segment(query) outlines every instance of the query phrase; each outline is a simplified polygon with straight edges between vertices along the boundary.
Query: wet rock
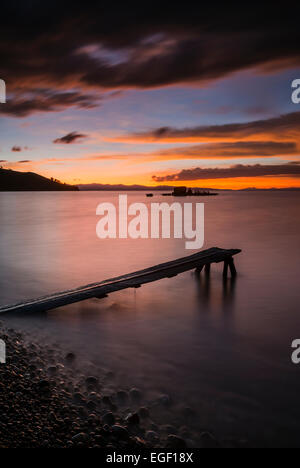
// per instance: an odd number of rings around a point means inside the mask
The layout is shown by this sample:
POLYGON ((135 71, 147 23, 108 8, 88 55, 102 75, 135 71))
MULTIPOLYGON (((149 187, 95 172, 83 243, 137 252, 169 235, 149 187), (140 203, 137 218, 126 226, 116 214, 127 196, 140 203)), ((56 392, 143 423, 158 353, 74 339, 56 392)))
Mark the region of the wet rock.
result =
POLYGON ((190 448, 199 448, 197 443, 194 440, 187 437, 184 437, 184 438, 186 442, 187 447, 190 448))
POLYGON ((188 419, 193 417, 195 416, 195 412, 192 408, 188 407, 184 407, 182 412, 184 417, 188 419))
POLYGON ((128 432, 123 426, 119 425, 113 425, 111 429, 114 436, 115 436, 119 439, 123 440, 127 440, 129 438, 129 434, 128 432))
POLYGON ((55 366, 51 366, 48 368, 48 372, 53 375, 57 373, 57 367, 55 366))
POLYGON ((100 445, 104 445, 105 444, 105 440, 102 435, 96 434, 94 438, 96 443, 100 445))
POLYGON ((88 392, 90 393, 91 392, 95 390, 96 386, 94 385, 87 385, 86 387, 88 392))
POLYGON ((130 397, 133 400, 131 401, 137 402, 141 400, 142 394, 141 396, 141 392, 140 390, 136 388, 132 388, 129 393, 130 397))
POLYGON ((98 416, 97 418, 96 414, 92 413, 90 415, 89 413, 88 419, 88 423, 91 425, 96 424, 98 421, 98 416))
POLYGON ((146 407, 141 407, 138 412, 139 412, 140 417, 144 419, 147 419, 150 415, 149 409, 146 407))
POLYGON ((179 434, 185 439, 190 435, 190 431, 188 427, 186 426, 181 426, 179 429, 179 434))
POLYGON ((38 382, 37 389, 39 393, 46 393, 50 392, 50 390, 51 386, 49 381, 45 379, 43 379, 38 382))
POLYGON ((146 439, 150 442, 155 443, 159 441, 159 436, 157 432, 153 431, 147 431, 145 435, 146 439))
POLYGON ((103 421, 107 424, 111 426, 115 424, 115 417, 113 413, 110 412, 106 413, 103 417, 103 421))
POLYGON ((77 393, 74 393, 73 397, 76 402, 82 402, 84 399, 83 395, 79 392, 75 392, 77 393))
POLYGON ((172 402, 171 397, 169 395, 165 394, 166 395, 161 395, 159 398, 159 400, 160 404, 161 404, 166 407, 167 407, 171 406, 172 402))
POLYGON ((111 411, 116 412, 117 412, 117 406, 116 405, 112 403, 109 408, 111 411))
POLYGON ((161 426, 161 431, 165 433, 177 435, 177 430, 174 426, 170 425, 165 425, 161 426))
POLYGON ((128 424, 133 425, 139 425, 140 421, 139 415, 136 413, 129 413, 125 419, 128 424))
POLYGON ((72 442, 73 442, 77 444, 78 443, 82 443, 87 441, 88 437, 86 433, 85 433, 82 432, 77 434, 72 437, 72 442))
POLYGON ((121 390, 117 392, 117 398, 120 404, 124 405, 125 404, 128 402, 128 396, 127 392, 121 390))
POLYGON ((112 406, 112 402, 109 396, 103 396, 102 401, 104 405, 108 406, 112 406))
POLYGON ((213 435, 207 432, 203 432, 200 436, 200 443, 202 448, 219 448, 220 446, 219 442, 217 441, 213 435))
POLYGON ((86 405, 89 410, 95 410, 97 407, 97 403, 96 405, 95 401, 91 400, 89 400, 86 405))
POLYGON ((146 444, 145 440, 139 437, 136 437, 134 438, 135 442, 139 448, 145 449, 146 448, 146 444))
POLYGON ((101 395, 100 395, 95 392, 90 392, 88 396, 90 400, 96 401, 100 401, 101 397, 101 395))
POLYGON ((156 431, 158 431, 159 430, 158 425, 153 422, 152 421, 150 425, 151 429, 151 430, 156 431))
POLYGON ((168 436, 167 439, 166 447, 169 448, 178 450, 187 448, 186 447, 186 443, 184 439, 175 435, 172 434, 168 436))
POLYGON ((103 429, 104 433, 106 433, 106 436, 110 431, 110 426, 108 424, 104 424, 103 429))
POLYGON ((67 353, 65 357, 65 360, 69 363, 73 363, 75 361, 76 357, 74 353, 70 352, 71 353, 67 353))
POLYGON ((98 382, 99 383, 97 378, 93 376, 88 376, 90 377, 87 377, 85 381, 86 385, 91 386, 98 386, 98 382))

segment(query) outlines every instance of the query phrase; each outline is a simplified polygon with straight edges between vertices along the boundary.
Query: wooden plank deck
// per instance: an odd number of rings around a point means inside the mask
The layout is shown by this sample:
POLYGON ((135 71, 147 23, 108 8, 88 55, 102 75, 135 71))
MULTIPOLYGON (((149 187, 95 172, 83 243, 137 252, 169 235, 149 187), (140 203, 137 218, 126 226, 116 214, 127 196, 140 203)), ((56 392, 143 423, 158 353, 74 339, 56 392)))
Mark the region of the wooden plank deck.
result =
POLYGON ((170 278, 192 269, 196 269, 200 273, 204 266, 208 274, 211 263, 217 263, 224 262, 224 276, 226 276, 229 267, 232 275, 237 274, 233 262, 233 256, 241 252, 239 249, 228 249, 212 248, 207 250, 201 251, 189 256, 172 261, 164 263, 142 270, 100 282, 91 284, 70 290, 52 294, 39 298, 8 306, 0 307, 0 313, 17 312, 42 312, 51 310, 60 307, 92 298, 102 298, 113 292, 129 288, 137 288, 144 284, 159 280, 165 278, 170 278))

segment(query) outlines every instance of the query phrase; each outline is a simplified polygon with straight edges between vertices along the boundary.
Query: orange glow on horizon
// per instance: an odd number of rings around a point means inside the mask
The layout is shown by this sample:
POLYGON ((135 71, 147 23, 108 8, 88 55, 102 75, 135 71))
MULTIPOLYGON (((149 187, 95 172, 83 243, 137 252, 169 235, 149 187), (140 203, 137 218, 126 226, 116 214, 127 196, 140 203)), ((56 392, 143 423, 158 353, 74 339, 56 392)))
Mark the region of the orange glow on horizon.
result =
POLYGON ((250 178, 243 178, 221 179, 200 180, 196 181, 187 181, 173 182, 168 184, 176 186, 199 187, 208 188, 223 189, 240 190, 238 189, 253 188, 267 189, 276 188, 300 188, 300 178, 284 177, 254 177, 250 178))
POLYGON ((107 172, 96 171, 81 173, 77 168, 72 171, 68 170, 62 174, 61 169, 57 170, 52 169, 40 170, 29 163, 25 165, 11 164, 5 167, 18 171, 25 172, 32 171, 49 178, 53 177, 61 181, 71 185, 82 184, 90 184, 94 183, 116 185, 134 185, 157 186, 163 185, 172 186, 200 187, 205 188, 226 189, 237 190, 251 187, 264 189, 277 188, 289 188, 291 187, 300 188, 300 178, 294 177, 274 177, 270 176, 258 177, 230 178, 218 179, 210 179, 190 181, 174 181, 156 182, 152 180, 152 174, 147 174, 121 175, 117 173, 112 174, 107 172))
POLYGON ((271 131, 269 132, 262 132, 250 135, 237 133, 236 135, 234 131, 229 135, 218 134, 205 136, 205 135, 197 136, 199 135, 170 135, 158 137, 146 134, 127 135, 111 137, 103 137, 103 141, 131 144, 199 144, 206 143, 204 144, 217 143, 236 143, 237 141, 254 142, 268 141, 285 142, 291 142, 291 141, 299 143, 299 132, 288 132, 285 134, 277 134, 271 131))

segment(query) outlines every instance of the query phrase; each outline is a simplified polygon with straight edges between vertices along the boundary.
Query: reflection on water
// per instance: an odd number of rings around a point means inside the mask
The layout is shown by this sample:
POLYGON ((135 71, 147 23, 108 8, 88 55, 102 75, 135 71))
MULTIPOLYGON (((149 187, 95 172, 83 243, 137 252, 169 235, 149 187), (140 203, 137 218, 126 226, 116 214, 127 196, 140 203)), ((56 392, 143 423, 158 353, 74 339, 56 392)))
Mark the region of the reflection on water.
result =
MULTIPOLYGON (((21 328, 36 338, 56 344, 63 349, 78 351, 83 361, 89 359, 100 368, 112 369, 120 386, 139 386, 150 398, 159 393, 169 393, 178 404, 192 407, 198 415, 195 423, 199 429, 211 429, 227 436, 235 435, 257 437, 273 444, 298 444, 300 413, 298 402, 300 387, 300 368, 291 363, 291 342, 300 336, 300 291, 298 278, 300 273, 299 209, 300 193, 271 193, 225 193, 215 198, 205 199, 205 249, 214 246, 229 248, 241 248, 243 252, 236 257, 237 279, 223 279, 222 265, 213 265, 210 274, 189 272, 132 290, 121 291, 101 300, 96 299, 52 311, 46 314, 1 317, 7 324, 21 328)), ((2 305, 26 298, 35 297, 126 273, 192 253, 185 250, 183 240, 99 240, 96 236, 96 207, 100 201, 117 201, 117 193, 88 193, 0 194, 0 301, 2 305)), ((143 193, 130 193, 132 201, 165 201, 157 194, 154 200, 147 199, 143 193)))
POLYGON ((199 273, 195 271, 194 275, 197 288, 197 294, 199 302, 199 306, 208 311, 214 302, 219 301, 220 310, 226 311, 233 314, 234 308, 235 291, 236 285, 237 277, 223 277, 219 283, 219 287, 218 292, 216 289, 212 289, 211 277, 210 273, 203 270, 203 272, 199 273))

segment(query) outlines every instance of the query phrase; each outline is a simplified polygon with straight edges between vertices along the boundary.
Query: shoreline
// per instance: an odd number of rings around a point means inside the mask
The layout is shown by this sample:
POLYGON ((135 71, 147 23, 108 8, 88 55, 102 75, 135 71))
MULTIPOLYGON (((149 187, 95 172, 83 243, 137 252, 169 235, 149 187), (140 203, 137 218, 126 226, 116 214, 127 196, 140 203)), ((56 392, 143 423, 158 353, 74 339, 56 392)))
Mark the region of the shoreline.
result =
POLYGON ((75 386, 70 379, 73 362, 76 358, 74 354, 70 353, 64 357, 65 365, 58 361, 52 349, 46 349, 42 352, 38 344, 32 343, 26 344, 21 333, 14 330, 2 328, 2 338, 5 342, 7 351, 6 364, 0 364, 0 448, 92 448, 131 449, 152 448, 151 444, 140 437, 143 431, 135 424, 140 416, 134 415, 126 421, 118 413, 116 405, 107 397, 100 395, 100 384, 97 378, 92 376, 85 379, 85 390, 75 386))
MULTIPOLYGON (((0 448, 100 448, 121 450, 126 449, 134 450, 157 448, 182 449, 190 447, 193 443, 188 439, 189 431, 187 427, 176 428, 169 425, 160 425, 156 422, 155 409, 144 405, 143 398, 140 390, 134 387, 129 390, 119 389, 109 394, 102 394, 103 382, 107 376, 91 375, 87 377, 80 373, 76 367, 76 354, 69 352, 63 356, 52 348, 31 341, 27 343, 22 333, 10 328, 6 328, 1 324, 1 338, 6 342, 6 364, 0 364, 0 448)), ((220 445, 212 435, 203 432, 202 439, 202 446, 219 447, 220 445)), ((160 403, 168 411, 171 404, 170 396, 162 395, 160 403)))

